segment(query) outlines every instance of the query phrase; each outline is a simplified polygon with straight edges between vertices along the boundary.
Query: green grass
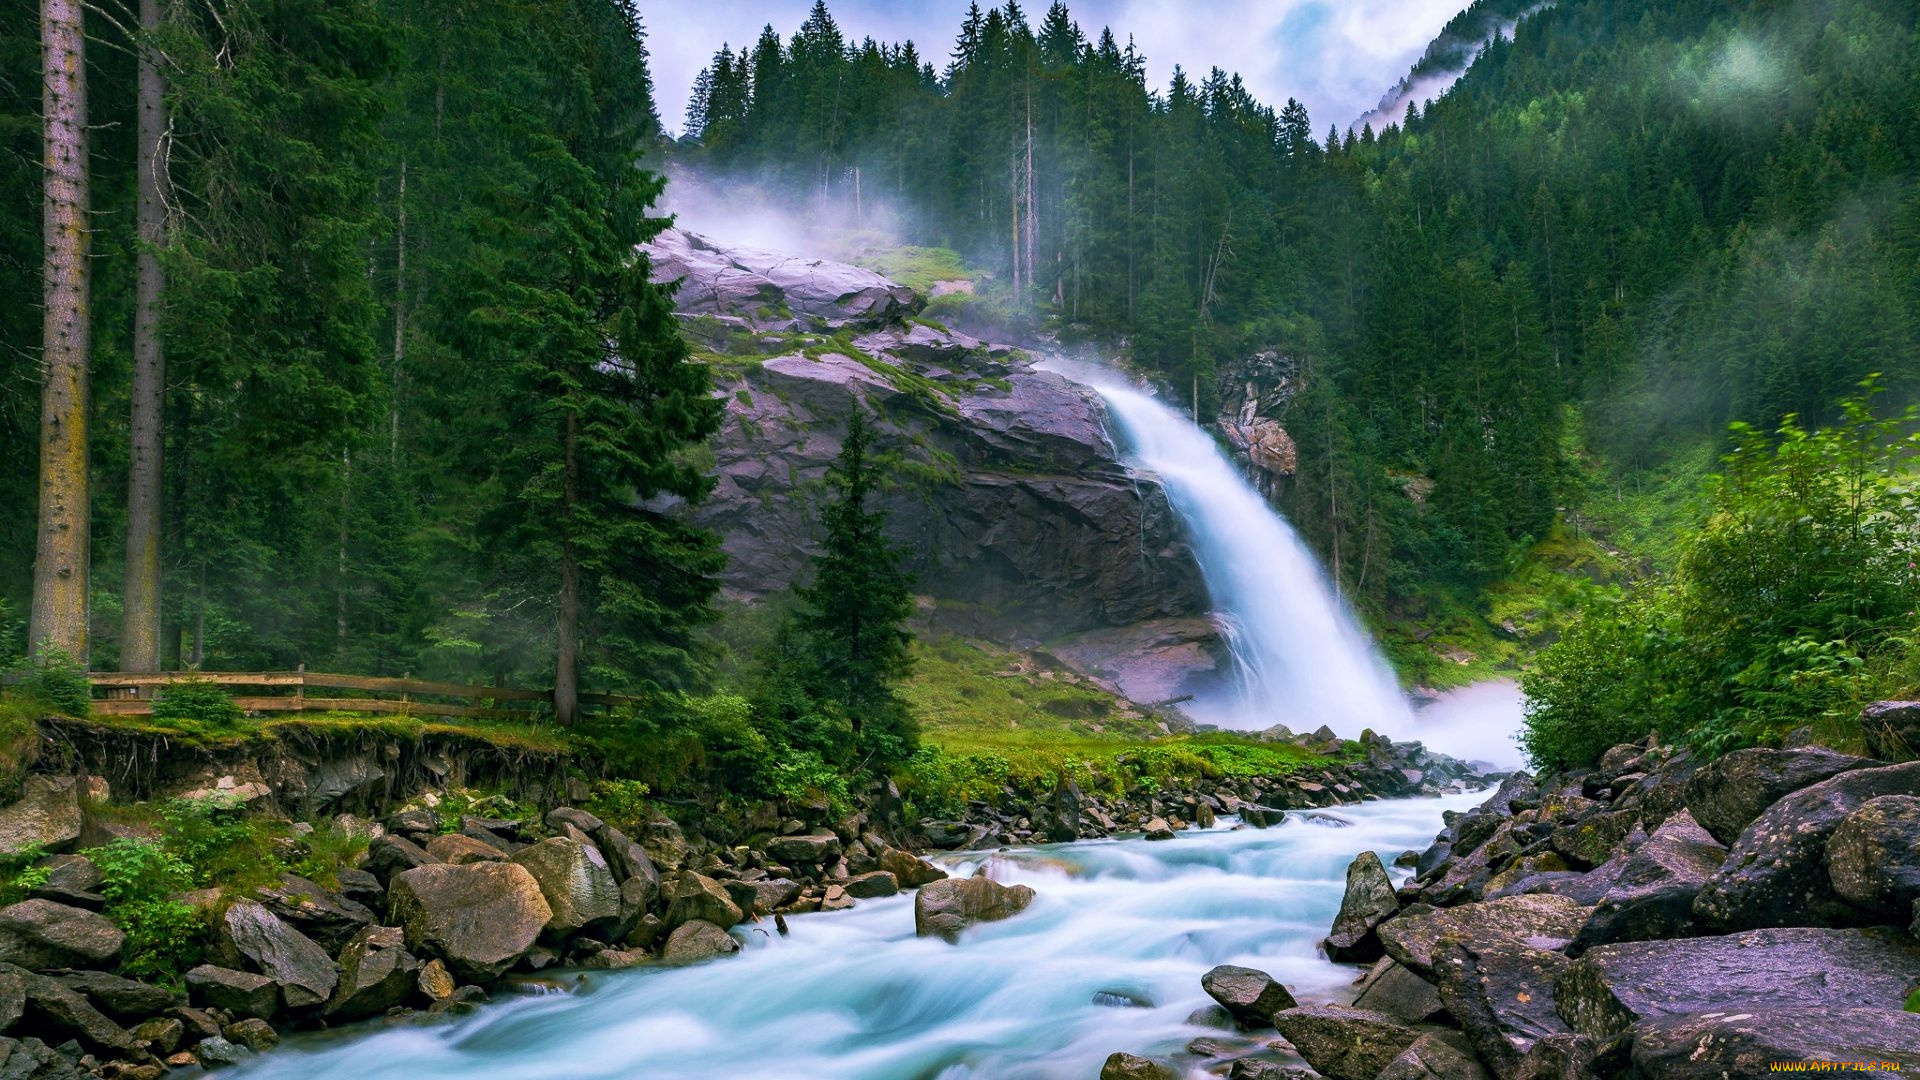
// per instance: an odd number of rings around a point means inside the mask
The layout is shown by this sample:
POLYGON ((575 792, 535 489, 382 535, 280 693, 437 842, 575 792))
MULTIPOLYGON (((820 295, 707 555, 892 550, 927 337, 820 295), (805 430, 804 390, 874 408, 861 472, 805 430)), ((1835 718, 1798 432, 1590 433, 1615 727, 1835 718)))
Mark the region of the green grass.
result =
POLYGON ((848 262, 878 273, 923 295, 928 294, 936 282, 958 280, 978 281, 982 275, 977 271, 966 266, 957 252, 943 247, 889 246, 875 244, 860 247, 848 256, 848 262))

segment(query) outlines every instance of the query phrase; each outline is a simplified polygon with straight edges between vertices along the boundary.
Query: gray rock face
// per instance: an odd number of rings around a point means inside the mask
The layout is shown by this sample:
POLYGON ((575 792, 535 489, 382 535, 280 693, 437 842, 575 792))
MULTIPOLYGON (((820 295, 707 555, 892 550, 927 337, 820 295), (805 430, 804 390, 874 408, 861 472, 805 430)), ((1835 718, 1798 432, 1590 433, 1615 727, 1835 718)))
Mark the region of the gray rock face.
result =
POLYGON ((418 983, 421 966, 419 961, 404 948, 404 931, 397 927, 368 927, 356 934, 340 955, 341 977, 333 997, 326 1009, 327 1015, 342 1021, 379 1015, 405 1002, 418 983))
POLYGON ((365 869, 373 874, 383 883, 387 882, 393 877, 410 869, 441 862, 423 848, 402 837, 389 834, 370 841, 365 869))
POLYGON ((456 976, 468 981, 488 981, 503 973, 534 944, 553 915, 536 880, 526 869, 514 863, 477 863, 464 866, 440 865, 420 866, 395 876, 389 891, 389 920, 404 929, 407 949, 443 960, 456 976))
POLYGON ((1277 1029, 1314 1068, 1332 1080, 1376 1080, 1380 1073, 1421 1037, 1420 1032, 1380 1014, 1338 1005, 1313 1005, 1278 1012, 1272 1021, 1277 1029))
POLYGON ((739 942, 717 925, 699 920, 693 920, 680 925, 668 937, 661 951, 661 959, 666 962, 680 964, 689 963, 738 952, 740 947, 739 942))
POLYGON ((842 885, 848 896, 858 899, 882 898, 895 895, 899 892, 898 882, 890 872, 882 870, 875 870, 863 874, 855 875, 842 885))
POLYGON ((82 994, 98 1008, 122 1021, 134 1020, 153 1015, 179 1003, 177 995, 163 988, 97 971, 81 971, 57 975, 57 980, 66 987, 82 994))
POLYGON ((623 915, 622 893, 602 853, 595 847, 567 837, 554 837, 529 846, 515 854, 512 860, 533 875, 552 913, 545 929, 553 936, 564 937, 584 931, 612 928, 623 915))
POLYGON ((1356 1008, 1377 1012, 1406 1023, 1420 1023, 1433 1018, 1443 1010, 1443 1003, 1435 986, 1410 971, 1389 957, 1382 957, 1362 981, 1360 990, 1353 1003, 1356 1008))
POLYGON ((32 899, 0 909, 0 961, 33 970, 110 967, 124 944, 125 934, 103 917, 90 911, 40 899, 32 899))
POLYGON ((1711 926, 1732 929, 1772 926, 1819 925, 1857 925, 1871 920, 1834 893, 1824 857, 1827 841, 1847 816, 1878 795, 1920 795, 1920 761, 1899 765, 1846 771, 1785 796, 1759 816, 1739 835, 1721 869, 1706 883, 1695 902, 1694 913, 1711 926))
POLYGON ((426 844, 425 851, 434 861, 455 865, 464 865, 475 862, 506 861, 509 856, 496 844, 462 833, 449 833, 434 837, 426 844))
POLYGON ((926 884, 915 896, 915 929, 918 936, 940 936, 949 941, 957 941, 959 933, 968 926, 979 922, 996 921, 1011 917, 1027 907, 1035 897, 1034 889, 1023 885, 1005 886, 991 880, 982 873, 976 873, 973 877, 961 879, 951 878, 926 884))
POLYGON ((1202 989, 1243 1025, 1261 1027, 1269 1026, 1274 1014, 1284 1009, 1294 1008, 1297 1003, 1287 988, 1267 973, 1256 969, 1230 965, 1218 965, 1204 974, 1201 981, 1202 989))
POLYGON ((1828 842, 1826 854, 1830 880, 1837 895, 1871 914, 1874 918, 1891 923, 1901 921, 1920 897, 1920 796, 1892 795, 1872 798, 1844 819, 1828 842))
POLYGON ((882 848, 877 857, 878 867, 893 874, 902 888, 912 889, 947 878, 948 874, 943 870, 910 853, 894 848, 882 848))
POLYGON ((1376 1076, 1375 1080, 1485 1080, 1487 1073, 1460 1035, 1450 1032, 1430 1032, 1422 1035, 1376 1076))
POLYGON ((1575 955, 1592 946, 1621 941, 1636 941, 1688 936, 1694 924, 1693 904, 1705 882, 1720 869, 1727 851, 1683 810, 1663 823, 1647 841, 1606 869, 1609 885, 1599 899, 1592 916, 1575 937, 1572 951, 1575 955))
POLYGON ((1098 1080, 1172 1080, 1178 1074, 1169 1067, 1154 1060, 1123 1052, 1116 1052, 1105 1059, 1098 1080))
POLYGON ((852 324, 883 323, 909 314, 919 306, 914 292, 873 272, 843 263, 794 257, 751 248, 719 244, 701 235, 669 228, 643 247, 651 263, 652 280, 662 283, 680 281, 675 307, 681 312, 739 319, 756 329, 792 329, 808 325, 836 328, 852 324))
POLYGON ((25 1032, 60 1038, 77 1038, 93 1050, 130 1051, 134 1041, 130 1033, 96 1009, 87 997, 55 978, 34 974, 16 966, 0 964, 0 1001, 25 1032))
POLYGON ((331 957, 320 947, 273 914, 261 904, 247 899, 234 902, 221 917, 217 930, 216 956, 234 967, 243 967, 269 977, 280 987, 284 1004, 290 1009, 312 1008, 325 1003, 334 991, 339 976, 331 957))
POLYGON ((1504 940, 1471 946, 1454 940, 1442 941, 1436 966, 1439 997, 1478 1054, 1502 1080, 1509 1080, 1520 1072, 1520 1063, 1539 1039, 1570 1030, 1555 1010, 1554 981, 1570 961, 1563 955, 1504 940))
POLYGON ((36 848, 49 853, 65 851, 81 837, 82 823, 76 779, 71 776, 52 777, 34 774, 23 779, 20 799, 0 811, 0 856, 15 856, 36 848))
POLYGON ((665 917, 665 924, 670 927, 677 927, 687 922, 700 921, 716 925, 724 930, 743 921, 745 915, 723 887, 712 879, 691 871, 684 871, 669 894, 670 901, 665 917))
POLYGON ((1778 800, 1801 789, 1847 771, 1873 765, 1873 761, 1839 753, 1821 746, 1789 749, 1753 748, 1738 750, 1706 764, 1693 774, 1685 787, 1685 804, 1697 823, 1721 843, 1731 845, 1748 826, 1778 800))
POLYGON ((1522 895, 1411 914, 1403 914, 1382 924, 1378 931, 1387 954, 1422 977, 1433 977, 1436 948, 1442 938, 1455 938, 1474 947, 1512 941, 1543 949, 1569 943, 1591 914, 1592 909, 1564 897, 1534 894, 1522 895))
POLYGON ((1671 1080, 1720 1080, 1727 1077, 1770 1076, 1770 1062, 1878 1062, 1898 1064, 1903 1072, 1920 1066, 1920 1015, 1891 1009, 1839 1008, 1809 1008, 1801 1009, 1741 1009, 1667 1018, 1634 1026, 1632 1060, 1636 1075, 1671 1080))
POLYGON ((373 912, 364 905, 328 891, 313 882, 289 873, 283 873, 278 883, 260 890, 260 902, 275 915, 329 951, 337 953, 358 931, 377 922, 373 912))
POLYGON ((1329 959, 1339 962, 1367 962, 1378 958, 1383 950, 1374 931, 1379 924, 1399 911, 1400 906, 1395 896, 1393 884, 1377 854, 1366 850, 1355 858, 1346 871, 1345 893, 1330 934, 1323 943, 1329 959))
POLYGON ((184 982, 192 999, 210 1008, 226 1009, 238 1016, 270 1019, 279 1008, 280 989, 273 979, 262 975, 205 963, 184 973, 184 982))
POLYGON ((1885 701, 1870 704, 1863 709, 1861 720, 1868 750, 1873 757, 1890 761, 1908 761, 1920 755, 1920 701, 1885 701))
POLYGON ((1726 936, 1604 945, 1591 950, 1567 967, 1555 983, 1556 1011, 1577 1032, 1605 1039, 1641 1022, 1689 1014, 1799 1008, 1888 1008, 1901 1003, 1920 977, 1920 945, 1895 930, 1787 928, 1755 930, 1726 936))
POLYGON ((0 1038, 0 1076, 8 1080, 85 1080, 85 1076, 70 1059, 48 1046, 40 1039, 28 1037, 20 1039, 0 1038))
POLYGON ((768 842, 766 849, 768 855, 789 866, 819 866, 829 864, 842 855, 842 848, 838 837, 829 832, 822 831, 809 834, 779 837, 768 842))

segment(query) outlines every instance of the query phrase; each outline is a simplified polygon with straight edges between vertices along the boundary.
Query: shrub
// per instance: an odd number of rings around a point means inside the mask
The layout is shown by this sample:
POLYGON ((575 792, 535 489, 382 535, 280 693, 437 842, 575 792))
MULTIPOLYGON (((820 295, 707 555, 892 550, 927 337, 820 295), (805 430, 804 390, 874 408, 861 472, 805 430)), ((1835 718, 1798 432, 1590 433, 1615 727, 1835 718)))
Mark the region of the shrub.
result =
POLYGON ((102 874, 100 892, 110 904, 137 903, 160 899, 188 888, 194 884, 194 869, 184 859, 151 841, 131 838, 122 838, 85 852, 102 874))
POLYGON ((175 984, 182 973, 200 963, 204 953, 207 926, 192 907, 172 900, 156 899, 111 906, 107 912, 109 918, 126 934, 120 969, 128 977, 175 984))
POLYGON ((160 814, 168 828, 164 843, 166 850, 187 864, 196 883, 202 885, 230 875, 255 876, 273 861, 254 825, 244 819, 244 806, 237 798, 216 795, 202 798, 173 798, 161 805, 160 814))
POLYGON ((1606 602, 1595 604, 1560 640, 1541 652, 1521 681, 1526 698, 1526 720, 1518 741, 1535 767, 1562 770, 1591 764, 1611 746, 1643 738, 1655 725, 1654 665, 1657 660, 1658 627, 1664 620, 1656 597, 1638 603, 1606 602))
POLYGON ((39 652, 33 660, 17 667, 11 673, 20 693, 42 707, 70 716, 83 717, 88 716, 91 705, 91 684, 84 665, 60 650, 47 649, 39 652))
POLYGON ((216 728, 230 728, 239 724, 245 715, 226 688, 207 680, 190 679, 167 684, 153 706, 153 715, 156 720, 179 724, 204 726, 216 728))
POLYGON ((647 784, 639 780, 622 779, 597 782, 593 788, 593 794, 585 809, 625 832, 635 833, 652 818, 652 808, 648 800, 651 790, 647 784))

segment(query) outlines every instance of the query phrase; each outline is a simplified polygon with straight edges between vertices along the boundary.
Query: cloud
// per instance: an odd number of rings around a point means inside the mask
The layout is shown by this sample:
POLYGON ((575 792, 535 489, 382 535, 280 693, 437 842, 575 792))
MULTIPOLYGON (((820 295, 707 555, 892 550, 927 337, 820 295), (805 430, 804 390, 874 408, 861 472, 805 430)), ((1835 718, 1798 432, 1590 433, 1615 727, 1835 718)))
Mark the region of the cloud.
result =
MULTIPOLYGON (((1130 33, 1146 57, 1153 85, 1163 90, 1177 62, 1197 80, 1213 67, 1240 74, 1256 97, 1276 107, 1291 96, 1306 104, 1317 128, 1346 124, 1371 109, 1408 69, 1444 24, 1466 4, 1463 0, 1110 0, 1068 1, 1075 18, 1090 37, 1109 25, 1123 44, 1130 33)), ((656 90, 663 121, 677 132, 693 79, 723 43, 749 47, 767 23, 789 39, 810 10, 811 0, 642 0, 639 5, 650 34, 656 90)), ((944 66, 967 6, 966 0, 829 0, 836 21, 849 39, 913 40, 923 55, 944 66)), ((1048 5, 1040 0, 1022 5, 1036 28, 1048 5)))

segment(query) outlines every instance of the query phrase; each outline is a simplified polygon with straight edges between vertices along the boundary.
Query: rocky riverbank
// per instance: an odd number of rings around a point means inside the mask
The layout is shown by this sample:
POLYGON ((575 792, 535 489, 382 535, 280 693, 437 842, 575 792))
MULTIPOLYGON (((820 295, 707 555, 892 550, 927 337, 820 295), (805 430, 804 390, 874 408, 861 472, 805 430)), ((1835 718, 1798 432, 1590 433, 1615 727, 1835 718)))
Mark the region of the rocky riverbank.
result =
MULTIPOLYGON (((191 914, 192 966, 127 976, 138 925, 123 925, 126 851, 160 851, 159 834, 116 793, 87 747, 129 750, 124 738, 86 740, 73 724, 50 724, 40 762, 51 770, 25 776, 17 799, 0 811, 0 856, 26 867, 9 886, 25 896, 0 910, 0 1076, 157 1078, 170 1069, 226 1065, 275 1045, 283 1031, 466 1010, 498 993, 569 987, 586 971, 699 961, 736 952, 742 924, 785 933, 787 915, 839 909, 915 888, 918 932, 953 939, 969 923, 1017 914, 1032 892, 979 877, 954 881, 918 853, 1140 833, 1164 840, 1232 813, 1253 827, 1277 824, 1288 811, 1464 788, 1485 779, 1468 764, 1370 736, 1358 754, 1323 732, 1297 738, 1338 755, 1291 774, 1090 792, 1066 780, 1038 796, 1007 790, 952 819, 915 818, 891 781, 875 782, 848 808, 822 797, 746 804, 717 796, 699 806, 627 806, 628 820, 611 821, 576 805, 536 806, 447 784, 451 769, 378 767, 436 756, 419 748, 351 742, 294 754, 216 755, 149 745, 139 798, 223 806, 235 829, 265 829, 273 867, 299 867, 320 833, 354 840, 346 863, 304 876, 287 868, 248 888, 196 889, 166 899, 191 914)), ((577 777, 522 775, 517 791, 586 795, 577 777)))
MULTIPOLYGON (((1350 866, 1345 901, 1322 949, 1335 961, 1363 963, 1353 1002, 1300 1004, 1262 972, 1215 969, 1205 987, 1224 1007, 1220 1021, 1276 1031, 1317 1073, 1256 1058, 1217 1057, 1212 1071, 1244 1080, 1322 1076, 1335 1080, 1476 1080, 1720 1080, 1767 1075, 1773 1062, 1869 1063, 1863 1072, 1920 1068, 1920 985, 1920 762, 1907 761, 1920 730, 1920 703, 1885 703, 1868 709, 1871 759, 1812 745, 1741 750, 1710 761, 1657 741, 1614 747, 1591 769, 1540 778, 1515 773, 1475 810, 1454 816, 1429 849, 1395 859, 1416 873, 1396 888, 1380 858, 1365 852, 1350 866)), ((1117 1053, 1102 1074, 1104 1080, 1175 1075, 1165 1063, 1117 1053)))

